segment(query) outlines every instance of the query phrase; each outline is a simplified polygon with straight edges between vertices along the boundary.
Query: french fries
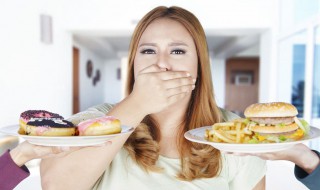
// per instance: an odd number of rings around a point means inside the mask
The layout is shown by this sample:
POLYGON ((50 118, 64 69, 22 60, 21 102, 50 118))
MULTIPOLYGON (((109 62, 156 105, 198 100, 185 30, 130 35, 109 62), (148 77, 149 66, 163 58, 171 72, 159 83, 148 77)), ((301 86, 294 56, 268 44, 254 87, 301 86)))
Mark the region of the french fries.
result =
POLYGON ((213 125, 211 130, 206 130, 205 137, 208 140, 213 142, 238 143, 248 143, 248 142, 251 138, 253 134, 252 131, 248 130, 245 120, 246 119, 237 119, 230 122, 218 123, 217 123, 213 125))

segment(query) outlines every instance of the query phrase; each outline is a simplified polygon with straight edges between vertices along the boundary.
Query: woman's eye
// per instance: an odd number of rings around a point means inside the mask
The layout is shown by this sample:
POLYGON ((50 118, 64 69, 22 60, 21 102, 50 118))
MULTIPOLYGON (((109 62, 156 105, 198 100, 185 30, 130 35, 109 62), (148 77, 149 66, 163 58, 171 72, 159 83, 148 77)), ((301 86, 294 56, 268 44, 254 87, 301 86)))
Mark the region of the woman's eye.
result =
POLYGON ((155 51, 151 49, 142 49, 144 50, 140 51, 140 53, 145 54, 155 54, 155 51))
POLYGON ((171 51, 171 54, 185 54, 185 51, 184 50, 180 50, 179 49, 171 51))

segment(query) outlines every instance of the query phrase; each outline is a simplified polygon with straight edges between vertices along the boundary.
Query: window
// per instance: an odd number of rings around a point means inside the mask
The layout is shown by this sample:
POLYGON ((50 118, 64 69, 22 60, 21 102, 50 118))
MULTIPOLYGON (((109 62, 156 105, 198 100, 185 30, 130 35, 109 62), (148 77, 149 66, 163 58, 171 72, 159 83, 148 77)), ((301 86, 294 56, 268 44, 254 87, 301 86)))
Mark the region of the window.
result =
POLYGON ((291 101, 293 105, 295 105, 298 110, 298 117, 303 117, 304 96, 305 72, 305 67, 306 45, 297 43, 298 44, 293 44, 292 48, 293 48, 292 62, 293 66, 292 75, 292 92, 291 101))
POLYGON ((304 109, 304 85, 305 81, 306 53, 306 45, 307 35, 305 31, 296 34, 280 42, 279 56, 278 75, 278 94, 279 100, 291 100, 291 103, 297 108, 299 113, 298 117, 303 117, 304 109))
MULTIPOLYGON (((279 14, 280 18, 279 27, 279 42, 278 57, 279 55, 277 82, 277 99, 287 101, 291 99, 292 103, 298 108, 299 113, 298 117, 302 117, 307 120, 310 124, 312 126, 320 128, 320 45, 320 0, 280 0, 279 3, 279 14)), ((309 143, 312 149, 320 150, 320 144, 318 139, 309 143)))

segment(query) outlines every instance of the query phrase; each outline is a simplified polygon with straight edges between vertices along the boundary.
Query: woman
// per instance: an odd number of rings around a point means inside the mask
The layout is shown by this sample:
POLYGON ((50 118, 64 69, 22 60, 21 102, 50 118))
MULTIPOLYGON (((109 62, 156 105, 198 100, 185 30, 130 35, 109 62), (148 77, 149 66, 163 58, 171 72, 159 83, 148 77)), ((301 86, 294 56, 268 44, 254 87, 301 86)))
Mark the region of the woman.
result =
POLYGON ((221 155, 219 151, 210 146, 187 141, 183 136, 184 132, 196 128, 213 124, 222 120, 232 119, 232 115, 228 112, 219 110, 214 100, 210 69, 208 50, 204 31, 197 18, 191 13, 179 7, 157 7, 144 16, 137 26, 132 38, 129 53, 129 73, 127 87, 128 96, 122 101, 110 110, 107 104, 100 106, 95 109, 119 118, 122 124, 135 127, 135 131, 131 134, 121 136, 112 140, 112 146, 99 148, 87 148, 76 151, 65 157, 43 160, 41 166, 42 183, 44 189, 129 189, 220 189, 264 189, 265 162, 255 157, 238 157, 221 155))

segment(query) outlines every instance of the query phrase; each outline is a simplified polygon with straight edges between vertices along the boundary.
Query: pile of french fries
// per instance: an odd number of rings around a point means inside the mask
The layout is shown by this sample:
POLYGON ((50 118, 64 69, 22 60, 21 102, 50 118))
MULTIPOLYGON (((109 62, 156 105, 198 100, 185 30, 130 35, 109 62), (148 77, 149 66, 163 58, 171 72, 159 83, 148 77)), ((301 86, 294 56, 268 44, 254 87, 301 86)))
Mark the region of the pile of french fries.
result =
POLYGON ((205 137, 208 141, 222 143, 220 142, 231 143, 248 143, 248 142, 251 138, 253 134, 253 132, 249 130, 246 124, 245 119, 237 119, 230 122, 218 123, 217 123, 213 125, 211 130, 206 130, 205 137))

